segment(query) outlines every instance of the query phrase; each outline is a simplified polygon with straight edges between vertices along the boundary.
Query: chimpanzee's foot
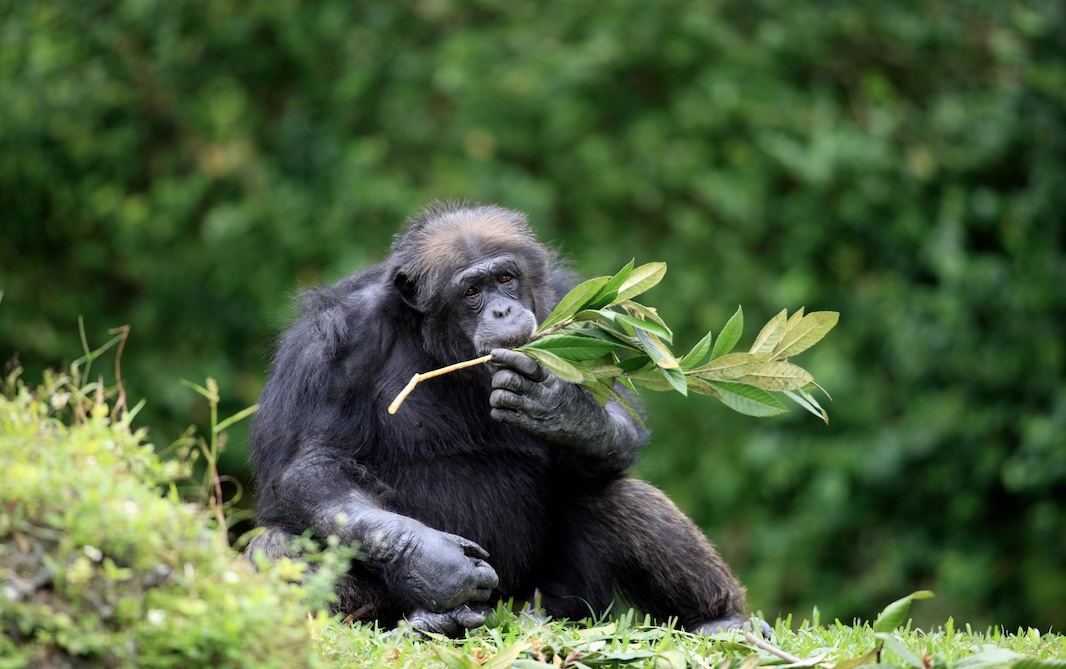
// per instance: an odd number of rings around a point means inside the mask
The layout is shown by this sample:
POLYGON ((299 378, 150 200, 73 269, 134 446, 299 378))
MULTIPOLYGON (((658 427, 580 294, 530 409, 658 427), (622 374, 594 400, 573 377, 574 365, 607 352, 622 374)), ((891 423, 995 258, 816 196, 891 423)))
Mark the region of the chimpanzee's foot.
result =
POLYGON ((734 615, 702 622, 694 626, 689 630, 695 633, 709 635, 733 630, 746 631, 752 631, 757 634, 761 634, 764 639, 773 639, 773 629, 763 620, 748 616, 734 615))
POLYGON ((486 618, 484 611, 476 611, 466 604, 454 609, 440 613, 431 612, 419 609, 409 613, 399 627, 402 633, 419 632, 425 632, 445 635, 454 638, 462 636, 466 631, 483 625, 486 618))

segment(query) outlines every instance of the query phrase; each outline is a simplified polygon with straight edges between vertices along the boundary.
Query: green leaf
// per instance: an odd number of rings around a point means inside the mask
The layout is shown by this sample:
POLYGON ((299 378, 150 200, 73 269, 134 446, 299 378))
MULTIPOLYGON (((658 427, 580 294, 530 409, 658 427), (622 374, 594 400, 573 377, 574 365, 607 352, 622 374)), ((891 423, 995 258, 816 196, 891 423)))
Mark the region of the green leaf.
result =
POLYGON ((504 648, 490 658, 483 664, 480 665, 480 669, 509 669, 522 653, 528 650, 531 645, 529 642, 520 642, 504 648))
POLYGON ((609 309, 583 309, 574 316, 574 320, 578 322, 593 322, 597 323, 608 322, 614 322, 615 318, 617 317, 618 313, 609 309))
POLYGON ((714 397, 720 399, 721 395, 715 387, 709 382, 694 376, 686 376, 687 382, 688 390, 694 393, 714 397))
POLYGON ((713 359, 705 365, 689 370, 688 374, 708 380, 732 380, 750 374, 768 363, 765 357, 748 353, 730 353, 721 357, 713 359))
POLYGON ((577 362, 597 359, 613 351, 616 347, 613 343, 594 337, 569 334, 554 334, 536 339, 518 348, 523 351, 536 350, 543 350, 551 352, 563 359, 572 362, 577 362))
POLYGON ((541 332, 555 325, 573 317, 579 312, 583 310, 609 280, 609 277, 595 277, 577 285, 563 297, 555 308, 538 328, 536 332, 541 332))
POLYGON ((622 314, 606 309, 598 310, 583 310, 574 317, 575 322, 581 322, 590 330, 601 330, 618 340, 635 349, 639 350, 640 346, 634 335, 628 333, 618 323, 618 317, 622 314))
POLYGON ((685 653, 681 649, 675 648, 674 649, 664 650, 659 652, 656 658, 656 667, 659 669, 687 669, 688 663, 685 653))
POLYGON ((587 367, 584 371, 585 376, 600 380, 608 380, 612 382, 624 373, 622 369, 615 365, 611 365, 607 364, 594 367, 587 367))
POLYGON ((750 353, 768 352, 773 351, 783 335, 787 317, 787 310, 783 309, 763 327, 750 349, 750 353))
POLYGON ((668 340, 672 339, 672 333, 667 328, 652 320, 647 320, 638 318, 624 314, 616 314, 615 321, 625 324, 633 328, 635 332, 646 331, 654 334, 659 337, 668 340))
POLYGON ((617 361, 616 365, 621 369, 624 374, 632 374, 642 370, 654 364, 649 356, 642 353, 632 357, 617 361))
POLYGON ((693 349, 680 360, 680 364, 683 369, 690 369, 699 365, 703 362, 710 352, 713 339, 713 333, 709 332, 692 348, 693 349))
POLYGON ((601 407, 606 405, 613 397, 612 385, 596 379, 585 382, 584 386, 601 407))
POLYGON ((800 307, 797 311, 790 316, 782 330, 781 335, 781 340, 783 341, 797 324, 801 321, 804 315, 805 307, 800 307))
POLYGON ((792 328, 787 332, 778 345, 775 352, 775 357, 780 358, 796 355, 808 349, 819 341, 837 324, 839 317, 839 312, 823 311, 811 313, 805 316, 792 328))
POLYGON ((474 661, 474 660, 458 649, 453 648, 440 645, 435 645, 431 647, 439 660, 451 669, 477 669, 478 665, 474 661))
POLYGON ((597 309, 609 306, 616 301, 619 289, 631 274, 633 270, 634 261, 630 260, 621 270, 608 280, 592 299, 588 303, 587 308, 593 309, 597 309))
POLYGON ((630 374, 626 377, 636 385, 654 391, 667 391, 675 389, 673 384, 665 377, 660 372, 661 368, 655 367, 630 374))
POLYGON ((737 310, 727 322, 714 345, 711 356, 712 360, 722 356, 730 352, 739 340, 743 330, 743 314, 742 309, 739 305, 737 310))
POLYGON ((784 393, 803 408, 828 424, 828 416, 824 409, 822 409, 815 399, 807 391, 784 391, 784 393))
MULTIPOLYGON (((968 657, 961 658, 956 662, 952 664, 953 669, 1020 669, 1020 663, 1026 657, 1019 653, 1003 648, 985 647, 990 649, 968 657)), ((1066 661, 1061 664, 1066 665, 1066 661)))
POLYGON ((636 334, 641 343, 643 349, 658 367, 665 369, 675 369, 680 367, 677 360, 661 340, 652 333, 642 330, 637 330, 636 334))
POLYGON ((664 376, 673 389, 687 397, 688 388, 686 378, 681 369, 676 367, 670 368, 659 367, 659 370, 664 376))
POLYGON ((532 357, 546 369, 554 374, 561 379, 573 383, 583 383, 585 378, 581 371, 571 363, 548 351, 533 349, 523 351, 532 357))
POLYGON ((661 331, 657 331, 657 334, 669 343, 672 342, 673 335, 672 331, 658 314, 656 309, 631 301, 626 301, 619 305, 631 315, 656 324, 661 327, 661 331))
POLYGON ((921 590, 913 593, 890 604, 879 614, 872 627, 874 632, 891 632, 904 623, 908 617, 911 603, 916 600, 928 599, 934 596, 932 592, 927 590, 921 590))
POLYGON ((630 338, 622 339, 616 333, 615 328, 608 329, 597 324, 594 326, 577 326, 573 329, 569 328, 565 328, 558 333, 578 334, 582 336, 597 338, 610 343, 617 348, 625 348, 632 347, 633 343, 630 338))
POLYGON ((738 379, 740 383, 747 383, 768 391, 788 391, 801 389, 813 381, 812 375, 804 369, 792 363, 776 361, 769 361, 756 370, 738 379))
POLYGON ((715 381, 710 383, 719 393, 719 399, 728 407, 742 414, 758 417, 765 417, 779 415, 789 411, 779 400, 769 393, 755 387, 733 382, 715 381))
POLYGON ((620 288, 614 303, 619 303, 631 299, 655 286, 661 281, 667 270, 666 262, 653 262, 635 268, 620 288))
POLYGON ((639 425, 643 428, 647 426, 645 426, 644 418, 625 395, 617 390, 618 389, 612 386, 612 395, 614 400, 627 411, 627 413, 637 420, 639 425))
POLYGON ((860 657, 847 659, 836 662, 831 669, 855 669, 861 666, 877 664, 877 660, 880 653, 880 645, 860 657))

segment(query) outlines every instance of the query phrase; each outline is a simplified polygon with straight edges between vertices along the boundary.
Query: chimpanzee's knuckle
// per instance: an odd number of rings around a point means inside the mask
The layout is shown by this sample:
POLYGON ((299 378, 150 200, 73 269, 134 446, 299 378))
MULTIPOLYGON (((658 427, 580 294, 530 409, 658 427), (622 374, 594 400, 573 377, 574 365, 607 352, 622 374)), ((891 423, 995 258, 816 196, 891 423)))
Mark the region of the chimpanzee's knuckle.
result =
POLYGON ((538 363, 530 357, 524 354, 519 354, 520 358, 516 359, 516 364, 515 366, 519 372, 528 377, 538 377, 543 373, 542 369, 538 363))
POLYGON ((492 384, 493 388, 515 391, 519 390, 522 386, 523 382, 520 376, 511 370, 502 370, 495 373, 492 380, 492 384))
POLYGON ((505 408, 509 406, 509 400, 514 394, 510 391, 502 389, 494 389, 490 395, 490 406, 494 408, 505 408))
POLYGON ((502 389, 497 389, 492 392, 490 396, 490 407, 497 409, 516 409, 520 397, 511 391, 502 389))
POLYGON ((511 409, 495 408, 490 411, 490 417, 497 422, 514 425, 517 413, 511 409))

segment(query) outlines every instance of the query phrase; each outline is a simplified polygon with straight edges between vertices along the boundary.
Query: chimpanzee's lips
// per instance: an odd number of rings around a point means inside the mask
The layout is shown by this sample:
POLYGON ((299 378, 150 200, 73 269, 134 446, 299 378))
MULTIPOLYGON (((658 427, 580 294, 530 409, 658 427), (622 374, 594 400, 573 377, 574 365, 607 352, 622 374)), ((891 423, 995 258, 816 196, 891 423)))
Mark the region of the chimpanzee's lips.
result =
POLYGON ((521 346, 529 342, 537 328, 536 319, 530 314, 526 314, 526 317, 520 320, 520 325, 528 326, 528 332, 523 332, 522 329, 514 328, 510 329, 510 336, 492 336, 500 334, 494 331, 484 340, 475 335, 473 343, 479 356, 487 355, 492 349, 501 348, 511 349, 521 346))
POLYGON ((527 343, 532 339, 528 336, 517 336, 503 339, 492 342, 486 342, 479 346, 477 351, 479 356, 487 355, 494 349, 502 348, 511 349, 521 346, 527 343))

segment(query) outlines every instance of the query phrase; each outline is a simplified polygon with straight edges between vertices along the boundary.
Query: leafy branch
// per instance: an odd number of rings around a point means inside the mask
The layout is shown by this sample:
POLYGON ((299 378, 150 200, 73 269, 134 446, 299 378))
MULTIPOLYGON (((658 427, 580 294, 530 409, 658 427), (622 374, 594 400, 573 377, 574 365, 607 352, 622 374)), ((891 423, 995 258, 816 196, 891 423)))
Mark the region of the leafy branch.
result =
MULTIPOLYGON (((656 262, 634 267, 632 260, 615 275, 593 278, 578 285, 565 296, 524 345, 517 347, 559 378, 585 386, 602 405, 613 399, 633 413, 637 413, 616 387, 618 380, 633 388, 637 386, 654 390, 675 390, 686 396, 689 392, 715 397, 728 407, 743 414, 760 417, 778 415, 789 411, 775 393, 781 393, 827 423, 828 415, 811 392, 818 388, 810 372, 787 360, 816 344, 837 324, 837 312, 813 312, 805 315, 802 308, 790 316, 784 309, 763 327, 748 352, 733 352, 743 330, 743 313, 740 307, 728 321, 716 340, 709 331, 685 356, 677 357, 669 350, 674 334, 654 309, 632 299, 658 284, 666 273, 666 263, 656 262)), ((392 414, 420 380, 491 360, 489 356, 416 375, 388 410, 392 414)))

